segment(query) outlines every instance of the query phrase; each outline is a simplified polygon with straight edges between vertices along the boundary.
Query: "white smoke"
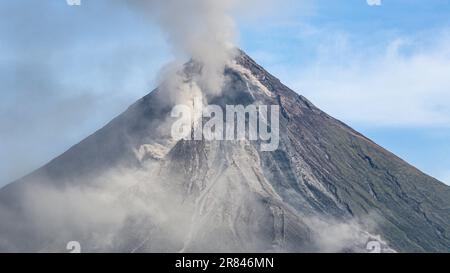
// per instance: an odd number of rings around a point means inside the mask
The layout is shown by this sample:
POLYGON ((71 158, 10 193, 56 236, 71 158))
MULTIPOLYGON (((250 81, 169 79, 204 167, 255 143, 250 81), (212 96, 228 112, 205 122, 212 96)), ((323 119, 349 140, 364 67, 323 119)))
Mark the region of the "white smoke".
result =
POLYGON ((367 243, 371 241, 379 243, 383 252, 395 252, 386 242, 382 240, 380 235, 373 233, 378 225, 383 219, 379 217, 379 215, 374 212, 368 214, 362 218, 355 218, 344 220, 333 219, 333 218, 324 219, 317 217, 307 217, 303 219, 312 232, 311 236, 318 252, 324 252, 328 253, 333 252, 368 252, 367 243))
POLYGON ((133 8, 143 12, 152 21, 158 24, 165 35, 176 56, 180 58, 189 57, 203 65, 199 78, 197 80, 203 92, 216 93, 220 92, 223 82, 223 70, 227 62, 232 57, 236 34, 235 25, 233 20, 230 14, 237 1, 233 0, 222 1, 208 0, 166 0, 162 1, 158 0, 128 0, 127 2, 133 8))
MULTIPOLYGON (((113 251, 127 252, 224 251, 267 251, 267 246, 258 234, 265 223, 264 217, 271 219, 269 208, 262 204, 254 193, 242 181, 220 180, 196 194, 186 194, 185 180, 181 180, 169 170, 161 178, 161 166, 150 160, 143 163, 143 169, 121 168, 99 173, 87 184, 74 181, 70 185, 58 187, 57 182, 44 176, 39 184, 31 184, 24 188, 23 195, 14 201, 23 211, 19 213, 13 208, 0 206, 0 219, 5 220, 0 223, 0 251, 63 252, 68 241, 79 241, 84 252, 113 251)), ((370 233, 378 220, 375 215, 368 215, 366 219, 336 220, 329 218, 310 217, 298 214, 298 220, 304 223, 309 235, 304 246, 298 245, 298 250, 321 252, 366 252, 366 243, 374 239, 390 251, 385 242, 370 233)), ((291 251, 288 246, 281 243, 276 251, 291 251)), ((277 214, 273 214, 274 222, 281 215, 284 209, 279 208, 277 214)))

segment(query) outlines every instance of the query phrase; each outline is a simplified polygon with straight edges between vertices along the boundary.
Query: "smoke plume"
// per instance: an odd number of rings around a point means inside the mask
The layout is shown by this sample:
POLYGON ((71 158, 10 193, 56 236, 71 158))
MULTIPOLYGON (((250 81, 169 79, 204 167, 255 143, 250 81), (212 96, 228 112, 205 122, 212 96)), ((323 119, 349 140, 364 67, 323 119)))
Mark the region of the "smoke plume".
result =
POLYGON ((186 0, 182 1, 174 0, 130 0, 127 2, 134 9, 141 11, 153 22, 158 24, 165 35, 175 55, 179 58, 189 57, 202 65, 201 72, 197 80, 202 91, 212 93, 219 93, 223 82, 223 70, 227 62, 232 56, 236 34, 234 22, 230 14, 236 3, 236 0, 225 1, 203 0, 186 0))

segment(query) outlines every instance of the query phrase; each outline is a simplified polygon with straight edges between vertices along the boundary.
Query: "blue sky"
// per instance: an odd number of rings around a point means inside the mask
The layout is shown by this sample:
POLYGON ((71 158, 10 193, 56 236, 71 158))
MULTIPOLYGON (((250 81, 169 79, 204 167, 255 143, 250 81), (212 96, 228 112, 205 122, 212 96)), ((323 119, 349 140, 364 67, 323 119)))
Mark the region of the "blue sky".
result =
MULTIPOLYGON (((450 0, 383 0, 379 6, 369 6, 365 0, 327 1, 299 0, 254 1, 234 12, 239 33, 238 45, 267 69, 294 90, 309 98, 317 106, 353 127, 425 172, 450 184, 450 0)), ((7 183, 44 164, 102 126, 129 105, 155 87, 159 68, 173 58, 163 33, 139 15, 129 10, 118 0, 82 0, 81 7, 70 7, 62 0, 5 0, 0 3, 0 185, 7 183)))

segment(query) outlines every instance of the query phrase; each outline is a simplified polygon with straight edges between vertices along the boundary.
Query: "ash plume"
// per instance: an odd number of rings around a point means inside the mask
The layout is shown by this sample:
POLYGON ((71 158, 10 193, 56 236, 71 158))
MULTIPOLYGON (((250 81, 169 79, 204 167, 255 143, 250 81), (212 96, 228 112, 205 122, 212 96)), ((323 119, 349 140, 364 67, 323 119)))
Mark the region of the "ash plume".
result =
POLYGON ((178 59, 188 57, 201 64, 202 66, 201 72, 197 80, 202 91, 215 94, 219 93, 223 82, 223 70, 228 60, 232 59, 236 34, 235 25, 230 14, 236 3, 236 0, 226 1, 202 0, 187 0, 183 1, 173 0, 157 1, 159 0, 130 0, 126 2, 134 9, 144 13, 147 18, 158 25, 166 36, 174 53, 178 59))

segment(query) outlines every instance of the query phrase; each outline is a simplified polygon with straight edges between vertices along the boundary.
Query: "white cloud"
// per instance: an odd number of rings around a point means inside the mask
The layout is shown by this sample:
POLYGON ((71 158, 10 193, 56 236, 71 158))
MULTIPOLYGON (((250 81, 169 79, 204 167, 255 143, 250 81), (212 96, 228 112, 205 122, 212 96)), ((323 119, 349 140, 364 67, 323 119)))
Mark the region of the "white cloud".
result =
POLYGON ((448 33, 432 33, 438 38, 434 40, 428 37, 404 38, 397 38, 388 43, 380 53, 379 49, 367 48, 361 43, 353 41, 344 35, 337 35, 330 41, 324 41, 320 47, 318 60, 312 65, 307 66, 299 70, 285 68, 275 73, 283 76, 287 84, 310 99, 318 106, 332 115, 347 122, 375 126, 433 126, 450 127, 450 41, 448 33), (427 45, 423 44, 423 40, 429 41, 427 45))
POLYGON ((370 6, 380 6, 382 4, 381 1, 382 0, 367 0, 367 4, 370 6))

